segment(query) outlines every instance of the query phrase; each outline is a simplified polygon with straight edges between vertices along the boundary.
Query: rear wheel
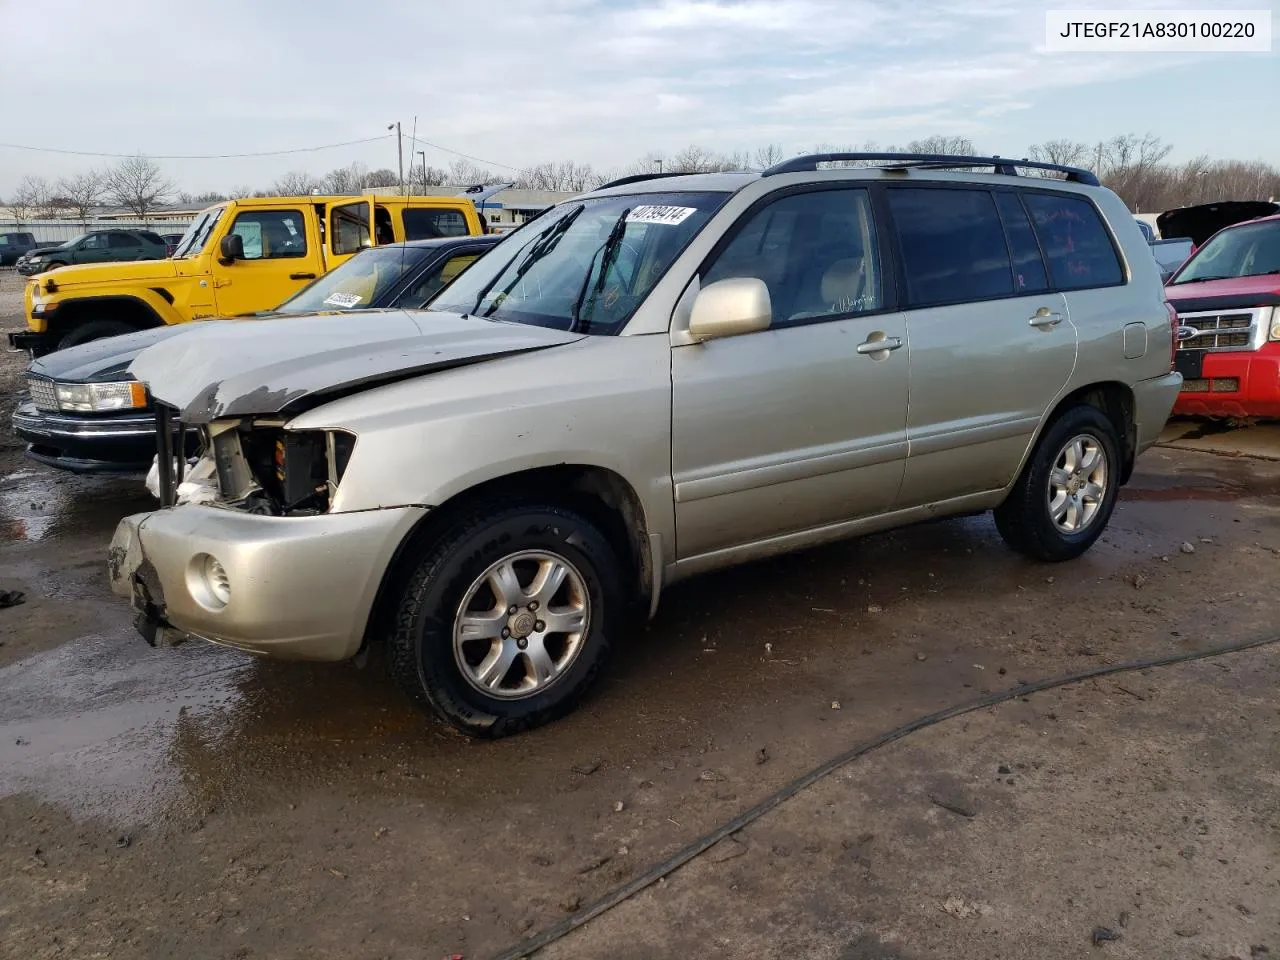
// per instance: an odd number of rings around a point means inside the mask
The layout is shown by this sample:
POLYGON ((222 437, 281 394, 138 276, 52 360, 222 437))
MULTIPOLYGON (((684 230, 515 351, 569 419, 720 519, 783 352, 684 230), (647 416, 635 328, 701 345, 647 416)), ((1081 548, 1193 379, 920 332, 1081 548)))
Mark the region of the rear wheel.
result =
POLYGON ((388 662, 396 682, 420 705, 429 708, 470 736, 493 738, 529 729, 569 713, 584 696, 608 654, 612 629, 623 601, 622 580, 617 557, 604 535, 591 523, 574 512, 556 505, 510 505, 477 510, 462 518, 423 552, 399 598, 395 628, 389 642, 388 662))
POLYGON ((1092 406, 1082 405, 1066 410, 1047 428, 1006 501, 994 511, 996 525, 1003 538, 1014 549, 1035 559, 1051 562, 1073 559, 1086 551, 1102 533, 1116 504, 1120 478, 1119 441, 1114 424, 1103 412, 1092 406))
POLYGON ((77 326, 62 337, 58 345, 58 349, 63 349, 83 343, 133 332, 137 329, 126 322, 115 320, 96 320, 77 326))

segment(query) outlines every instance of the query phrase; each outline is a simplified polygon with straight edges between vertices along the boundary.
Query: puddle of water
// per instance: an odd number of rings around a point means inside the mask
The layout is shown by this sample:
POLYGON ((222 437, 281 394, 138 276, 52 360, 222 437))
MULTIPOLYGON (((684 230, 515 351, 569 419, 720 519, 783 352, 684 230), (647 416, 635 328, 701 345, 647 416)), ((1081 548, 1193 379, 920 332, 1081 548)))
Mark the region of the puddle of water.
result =
POLYGON ((109 536, 118 520, 127 514, 155 508, 156 504, 139 479, 109 476, 97 477, 24 470, 0 478, 0 541, 39 542, 71 533, 109 536))

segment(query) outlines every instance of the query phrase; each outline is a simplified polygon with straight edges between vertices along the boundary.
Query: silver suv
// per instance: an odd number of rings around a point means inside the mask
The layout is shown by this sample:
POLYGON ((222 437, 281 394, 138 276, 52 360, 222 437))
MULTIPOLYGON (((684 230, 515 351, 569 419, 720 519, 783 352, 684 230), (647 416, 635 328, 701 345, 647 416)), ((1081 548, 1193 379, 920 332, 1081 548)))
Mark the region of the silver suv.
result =
POLYGON ((595 679, 629 611, 653 612, 666 585, 707 570, 930 518, 990 509, 1006 542, 1036 560, 1061 561, 1081 555, 1103 532, 1137 455, 1155 442, 1181 384, 1171 369, 1173 328, 1154 259, 1126 207, 1088 171, 990 158, 828 153, 789 160, 762 173, 629 178, 552 208, 501 242, 443 291, 427 310, 212 323, 146 349, 130 367, 157 401, 159 510, 123 519, 110 548, 112 587, 131 600, 152 643, 191 635, 272 656, 338 661, 385 641, 391 670, 406 693, 471 735, 499 737, 567 713, 595 679), (191 466, 171 457, 179 424, 201 429, 205 453, 191 466))

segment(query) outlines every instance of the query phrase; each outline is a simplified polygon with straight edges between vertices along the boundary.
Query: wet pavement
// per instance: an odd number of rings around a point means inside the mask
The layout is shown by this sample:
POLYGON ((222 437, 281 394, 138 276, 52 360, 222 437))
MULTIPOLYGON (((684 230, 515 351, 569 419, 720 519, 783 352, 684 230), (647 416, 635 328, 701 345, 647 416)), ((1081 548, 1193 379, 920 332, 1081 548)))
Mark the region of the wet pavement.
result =
MULTIPOLYGON (((545 729, 494 743, 473 743, 407 705, 374 655, 367 665, 275 663, 199 642, 153 651, 135 635, 126 606, 107 592, 104 548, 119 517, 152 506, 139 478, 77 478, 28 464, 0 448, 0 588, 25 590, 28 602, 0 612, 0 910, 0 957, 382 957, 485 956, 560 918, 849 744, 961 699, 1072 669, 1276 632, 1274 592, 1280 561, 1280 464, 1160 447, 1145 456, 1101 543, 1080 561, 1048 568, 1005 550, 987 516, 941 521, 705 577, 670 591, 655 622, 625 638, 595 693, 577 713, 545 729)), ((555 947, 553 956, 1025 957, 1083 955, 1094 922, 1117 923, 1139 887, 1150 914, 1106 950, 1118 956, 1243 956, 1260 944, 1280 956, 1279 717, 1267 692, 1280 677, 1280 653, 1259 651, 1236 664, 1208 664, 1061 692, 957 722, 818 786, 746 833, 724 862, 711 855, 555 947), (971 823, 928 802, 942 789, 967 792, 980 811, 971 823), (1181 899, 1204 914, 1154 923, 1149 905, 1181 899), (1215 845, 1179 837, 1183 816, 1210 822, 1215 845), (958 919, 939 906, 951 895, 991 909, 958 919), (1031 756, 1044 774, 992 772, 1031 756)))

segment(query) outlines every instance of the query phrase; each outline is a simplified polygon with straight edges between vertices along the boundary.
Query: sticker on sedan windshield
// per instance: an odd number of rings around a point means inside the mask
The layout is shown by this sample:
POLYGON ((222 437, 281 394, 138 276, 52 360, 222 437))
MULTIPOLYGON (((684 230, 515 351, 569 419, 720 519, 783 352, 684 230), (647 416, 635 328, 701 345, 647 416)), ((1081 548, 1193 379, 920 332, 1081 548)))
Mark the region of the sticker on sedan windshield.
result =
POLYGON ((323 302, 325 305, 332 305, 344 308, 350 308, 360 303, 363 299, 362 295, 340 292, 336 292, 329 295, 323 302))
POLYGON ((626 219, 627 223, 648 223, 668 225, 678 225, 695 212, 697 208, 678 206, 656 205, 641 205, 631 210, 626 219))

